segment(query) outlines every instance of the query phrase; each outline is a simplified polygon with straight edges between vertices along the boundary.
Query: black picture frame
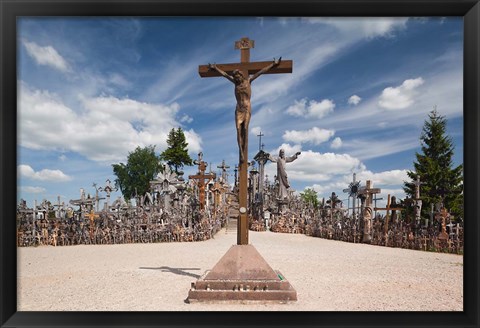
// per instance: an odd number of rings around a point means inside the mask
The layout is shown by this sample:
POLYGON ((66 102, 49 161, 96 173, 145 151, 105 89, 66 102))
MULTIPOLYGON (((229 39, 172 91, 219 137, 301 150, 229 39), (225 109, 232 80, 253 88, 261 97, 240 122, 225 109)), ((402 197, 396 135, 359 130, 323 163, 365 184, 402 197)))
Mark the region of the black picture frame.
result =
POLYGON ((1 238, 0 307, 0 327, 137 327, 216 326, 229 327, 258 326, 297 327, 301 326, 338 327, 478 327, 480 321, 478 272, 480 237, 478 221, 480 201, 478 167, 480 153, 479 144, 480 76, 479 78, 480 42, 480 5, 477 0, 307 0, 261 1, 245 0, 145 0, 141 1, 129 0, 118 1, 40 0, 20 1, 0 0, 0 39, 1 79, 0 97, 1 101, 0 122, 2 156, 0 162, 0 234, 1 238), (282 16, 365 16, 369 17, 386 16, 462 16, 464 20, 464 120, 465 225, 464 280, 464 312, 215 312, 16 312, 17 297, 15 228, 17 147, 16 110, 17 92, 16 59, 17 40, 16 19, 20 16, 282 16))

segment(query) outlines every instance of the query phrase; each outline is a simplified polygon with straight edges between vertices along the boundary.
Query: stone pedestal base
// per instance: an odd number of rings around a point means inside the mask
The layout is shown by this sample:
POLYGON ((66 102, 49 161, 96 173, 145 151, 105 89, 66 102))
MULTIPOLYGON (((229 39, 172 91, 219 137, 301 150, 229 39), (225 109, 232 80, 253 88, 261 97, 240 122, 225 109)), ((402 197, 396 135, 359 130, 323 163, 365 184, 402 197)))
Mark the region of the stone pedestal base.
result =
POLYGON ((258 252, 252 245, 233 245, 213 268, 212 270, 208 271, 193 284, 188 294, 187 302, 202 301, 270 301, 285 302, 297 300, 297 294, 291 285, 279 271, 273 270, 258 252))

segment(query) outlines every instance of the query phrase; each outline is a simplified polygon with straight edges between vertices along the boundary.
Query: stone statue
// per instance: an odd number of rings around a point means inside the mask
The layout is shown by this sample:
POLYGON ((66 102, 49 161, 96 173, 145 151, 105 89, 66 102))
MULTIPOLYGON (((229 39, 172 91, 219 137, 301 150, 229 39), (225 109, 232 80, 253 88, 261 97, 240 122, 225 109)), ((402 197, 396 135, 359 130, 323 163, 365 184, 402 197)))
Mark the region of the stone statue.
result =
POLYGON ((288 194, 288 190, 290 186, 288 181, 285 167, 287 163, 291 162, 297 159, 301 152, 298 152, 294 155, 289 157, 285 157, 285 151, 282 149, 280 149, 278 157, 274 157, 270 154, 268 154, 268 159, 273 162, 277 162, 277 173, 276 178, 279 184, 279 194, 278 196, 281 201, 286 198, 288 194))
POLYGON ((277 60, 274 59, 272 63, 251 76, 244 76, 239 69, 235 69, 231 75, 220 69, 214 64, 209 64, 208 66, 210 70, 215 70, 230 81, 235 84, 235 95, 237 102, 235 113, 235 118, 237 133, 237 140, 239 148, 240 158, 241 164, 245 159, 246 153, 248 128, 251 115, 251 84, 256 78, 272 69, 274 67, 279 65, 281 61, 281 57, 277 60))

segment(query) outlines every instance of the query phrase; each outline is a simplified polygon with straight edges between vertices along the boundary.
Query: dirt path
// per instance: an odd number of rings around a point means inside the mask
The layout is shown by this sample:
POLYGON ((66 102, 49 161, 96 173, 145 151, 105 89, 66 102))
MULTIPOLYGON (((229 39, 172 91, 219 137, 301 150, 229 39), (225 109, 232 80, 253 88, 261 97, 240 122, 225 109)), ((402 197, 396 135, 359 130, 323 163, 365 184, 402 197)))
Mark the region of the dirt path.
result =
POLYGON ((299 301, 286 304, 226 304, 184 303, 191 283, 207 270, 211 269, 230 247, 236 243, 236 235, 223 229, 212 239, 204 242, 82 246, 18 248, 18 311, 129 311, 236 311, 240 310, 283 311, 463 311, 463 257, 458 255, 435 253, 348 243, 293 234, 278 234, 270 232, 250 232, 250 242, 268 262, 273 269, 280 270, 297 291, 299 301))

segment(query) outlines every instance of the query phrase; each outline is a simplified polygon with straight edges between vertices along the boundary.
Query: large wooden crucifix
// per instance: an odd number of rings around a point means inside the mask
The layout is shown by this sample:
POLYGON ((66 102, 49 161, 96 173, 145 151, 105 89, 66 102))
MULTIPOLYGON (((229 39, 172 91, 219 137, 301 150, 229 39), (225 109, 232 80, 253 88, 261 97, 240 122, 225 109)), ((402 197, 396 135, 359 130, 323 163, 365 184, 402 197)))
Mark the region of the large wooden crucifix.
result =
POLYGON ((245 37, 240 40, 235 42, 235 48, 241 50, 241 58, 240 63, 199 65, 199 73, 201 77, 217 77, 221 76, 226 78, 235 85, 235 95, 237 102, 235 113, 236 120, 237 138, 239 149, 239 164, 240 168, 239 181, 239 210, 240 214, 237 223, 237 245, 248 245, 248 226, 247 195, 248 175, 247 171, 248 161, 248 127, 251 114, 251 82, 263 74, 292 73, 293 62, 289 60, 282 61, 281 59, 265 62, 250 62, 250 49, 254 47, 254 41, 245 37))
POLYGON ((189 179, 195 180, 197 185, 199 189, 199 196, 200 210, 203 210, 205 207, 205 187, 206 185, 205 180, 211 180, 216 178, 216 173, 210 173, 206 174, 205 172, 207 165, 207 163, 203 161, 202 156, 203 158, 203 154, 201 151, 198 155, 198 159, 193 162, 198 165, 198 173, 195 175, 189 175, 189 179))

